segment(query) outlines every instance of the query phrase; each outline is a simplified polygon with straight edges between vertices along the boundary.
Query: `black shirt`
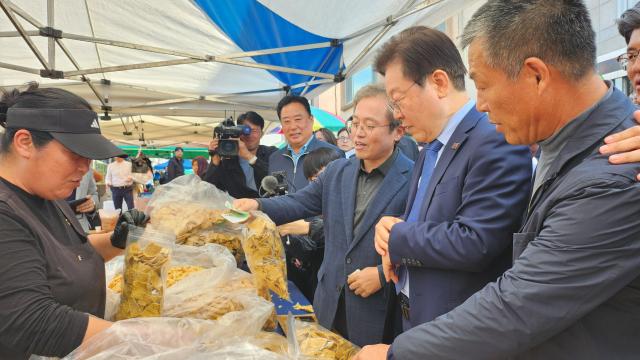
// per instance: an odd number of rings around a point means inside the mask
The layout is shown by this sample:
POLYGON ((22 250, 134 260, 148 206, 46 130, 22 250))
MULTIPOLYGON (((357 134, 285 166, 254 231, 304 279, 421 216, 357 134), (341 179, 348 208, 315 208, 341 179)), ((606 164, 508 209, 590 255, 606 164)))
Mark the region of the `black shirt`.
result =
POLYGON ((354 239, 358 233, 359 235, 359 225, 370 202, 374 198, 381 186, 387 173, 389 172, 398 155, 399 151, 396 147, 391 155, 385 162, 375 169, 368 173, 364 168, 364 164, 362 160, 357 182, 356 195, 356 203, 354 217, 354 239))
POLYGON ((3 184, 22 201, 39 222, 44 225, 58 242, 54 244, 44 243, 7 203, 0 202, 0 359, 26 359, 32 354, 63 357, 80 345, 85 334, 88 323, 87 312, 101 318, 104 312, 105 296, 104 263, 100 256, 87 241, 87 238, 77 233, 55 203, 30 194, 0 178, 3 184))

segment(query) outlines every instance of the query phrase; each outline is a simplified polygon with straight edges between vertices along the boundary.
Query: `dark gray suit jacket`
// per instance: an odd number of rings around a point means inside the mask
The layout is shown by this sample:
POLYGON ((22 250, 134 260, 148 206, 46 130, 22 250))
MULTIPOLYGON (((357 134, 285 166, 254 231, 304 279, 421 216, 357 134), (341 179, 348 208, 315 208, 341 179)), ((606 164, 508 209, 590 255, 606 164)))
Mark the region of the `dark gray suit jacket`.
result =
POLYGON ((280 224, 320 214, 324 214, 325 249, 323 262, 318 274, 318 286, 315 293, 314 306, 319 323, 330 329, 333 325, 340 295, 344 288, 349 339, 360 346, 382 342, 388 299, 395 294, 391 284, 367 298, 363 298, 354 294, 346 284, 347 277, 357 269, 381 265, 381 259, 374 249, 374 229, 381 216, 388 215, 399 217, 404 212, 413 162, 399 153, 376 195, 371 201, 359 226, 363 231, 355 235, 353 230, 357 179, 361 161, 357 158, 336 160, 330 163, 318 179, 294 194, 266 199, 260 199, 261 210, 271 217, 276 224, 280 224))
POLYGON ((640 168, 639 164, 613 165, 597 151, 606 135, 633 126, 632 114, 635 108, 621 92, 614 90, 613 94, 598 106, 565 144, 561 154, 553 163, 543 184, 533 196, 521 231, 514 235, 514 266, 495 282, 489 284, 454 310, 399 336, 391 348, 390 357, 401 359, 635 359, 640 358, 640 184, 635 178, 640 168))

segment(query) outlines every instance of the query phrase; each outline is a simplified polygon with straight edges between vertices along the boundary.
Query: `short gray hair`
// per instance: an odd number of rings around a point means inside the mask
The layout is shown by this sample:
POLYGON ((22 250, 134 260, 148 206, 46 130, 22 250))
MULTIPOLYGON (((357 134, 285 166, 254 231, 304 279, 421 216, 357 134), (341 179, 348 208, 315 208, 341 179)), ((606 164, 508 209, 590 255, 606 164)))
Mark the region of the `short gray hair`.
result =
MULTIPOLYGON (((360 101, 366 98, 379 97, 386 99, 388 99, 385 88, 382 84, 378 83, 367 85, 361 88, 356 94, 353 101, 354 109, 360 101)), ((393 114, 387 106, 385 106, 386 114, 390 124, 390 131, 396 128, 401 125, 400 121, 394 118, 393 114)))
POLYGON ((629 9, 625 11, 617 21, 618 29, 619 33, 625 38, 627 44, 629 44, 630 38, 633 31, 640 28, 640 1, 634 7, 629 9))
POLYGON ((481 38, 484 42, 485 55, 489 66, 504 71, 512 80, 517 77, 525 60, 530 57, 537 57, 558 69, 566 78, 577 81, 595 69, 596 55, 595 34, 592 28, 588 10, 581 0, 488 0, 473 16, 465 28, 461 42, 464 49, 476 39, 481 38))

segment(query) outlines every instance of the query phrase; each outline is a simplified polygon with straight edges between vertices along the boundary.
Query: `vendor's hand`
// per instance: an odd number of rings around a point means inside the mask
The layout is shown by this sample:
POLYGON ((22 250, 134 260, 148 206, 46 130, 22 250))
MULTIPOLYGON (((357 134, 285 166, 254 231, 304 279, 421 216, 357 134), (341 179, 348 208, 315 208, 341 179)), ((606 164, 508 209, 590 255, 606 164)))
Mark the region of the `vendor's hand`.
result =
POLYGON ((398 223, 403 221, 402 219, 394 217, 388 216, 383 216, 380 220, 375 227, 375 236, 374 241, 376 252, 382 256, 388 253, 388 245, 390 233, 393 226, 398 223))
MULTIPOLYGON (((635 126, 609 136, 605 138, 605 144, 599 148, 601 154, 609 155, 609 161, 614 164, 620 164, 636 162, 640 162, 640 126, 635 126)), ((640 110, 634 111, 634 117, 636 122, 640 123, 640 110)), ((640 173, 637 178, 640 180, 640 173)))
POLYGON ((386 253, 388 254, 382 256, 382 266, 384 275, 387 282, 392 281, 395 283, 398 283, 398 277, 396 271, 397 267, 393 264, 392 263, 390 259, 389 253, 386 253))
POLYGON ((258 210, 259 206, 258 202, 254 199, 238 199, 233 201, 233 208, 243 211, 251 211, 258 210))
POLYGON ((238 156, 243 159, 248 161, 254 157, 254 154, 251 153, 246 146, 246 145, 243 140, 237 139, 238 143, 238 156))
POLYGON ((142 227, 148 222, 149 218, 145 213, 140 211, 136 209, 132 209, 125 212, 120 216, 113 232, 111 236, 111 244, 115 247, 122 249, 126 248, 126 242, 129 232, 129 228, 135 226, 142 227))
POLYGON ((95 204, 90 194, 85 198, 88 199, 88 200, 77 206, 75 210, 79 213, 90 213, 94 211, 95 209, 95 204))
POLYGON ((356 271, 348 276, 347 281, 350 290, 354 291, 356 295, 366 298, 380 290, 382 286, 380 283, 380 279, 377 267, 367 267, 359 271, 356 271))
POLYGON ((293 235, 308 235, 310 223, 304 220, 299 220, 293 222, 281 225, 277 227, 280 234, 280 236, 293 235))
POLYGON ((352 360, 387 360, 387 355, 390 345, 382 344, 377 344, 375 345, 369 345, 362 348, 356 355, 352 360))

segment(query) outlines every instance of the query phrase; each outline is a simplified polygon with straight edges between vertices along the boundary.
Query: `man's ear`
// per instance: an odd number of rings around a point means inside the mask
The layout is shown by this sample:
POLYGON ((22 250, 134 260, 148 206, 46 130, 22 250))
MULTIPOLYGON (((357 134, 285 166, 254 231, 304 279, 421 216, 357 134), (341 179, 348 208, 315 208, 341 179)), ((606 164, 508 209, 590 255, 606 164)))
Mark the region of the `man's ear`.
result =
POLYGON ((539 58, 535 57, 530 57, 525 60, 519 76, 519 81, 524 81, 529 82, 533 84, 535 81, 535 85, 537 88, 537 92, 539 95, 543 92, 549 87, 551 78, 551 72, 548 65, 543 61, 539 58))
POLYGON ((432 83, 434 84, 436 93, 438 98, 442 98, 446 97, 449 93, 450 88, 452 84, 447 73, 444 71, 439 69, 436 70, 429 76, 432 83))

